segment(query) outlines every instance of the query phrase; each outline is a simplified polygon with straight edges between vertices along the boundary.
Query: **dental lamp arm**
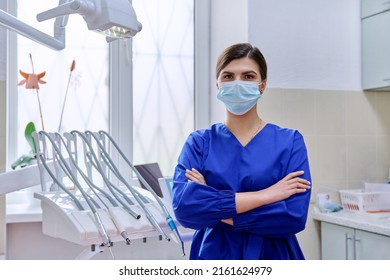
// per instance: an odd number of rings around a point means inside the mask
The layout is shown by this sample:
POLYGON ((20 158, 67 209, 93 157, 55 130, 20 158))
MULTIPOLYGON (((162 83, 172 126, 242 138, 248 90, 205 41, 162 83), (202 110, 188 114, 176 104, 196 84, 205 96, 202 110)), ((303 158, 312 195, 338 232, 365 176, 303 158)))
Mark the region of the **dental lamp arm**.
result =
MULTIPOLYGON (((56 33, 53 37, 42 32, 19 20, 15 17, 7 13, 0 9, 0 25, 5 26, 5 27, 14 31, 21 35, 30 39, 36 42, 55 50, 61 50, 65 48, 65 27, 59 27, 61 26, 56 27, 56 33)), ((61 19, 58 21, 66 22, 61 19)))
POLYGON ((58 6, 54 8, 48 10, 41 13, 37 14, 37 20, 40 22, 54 18, 72 14, 78 14, 83 15, 87 13, 89 11, 93 10, 94 6, 91 2, 87 1, 79 1, 75 0, 77 1, 72 1, 67 3, 61 4, 58 6))

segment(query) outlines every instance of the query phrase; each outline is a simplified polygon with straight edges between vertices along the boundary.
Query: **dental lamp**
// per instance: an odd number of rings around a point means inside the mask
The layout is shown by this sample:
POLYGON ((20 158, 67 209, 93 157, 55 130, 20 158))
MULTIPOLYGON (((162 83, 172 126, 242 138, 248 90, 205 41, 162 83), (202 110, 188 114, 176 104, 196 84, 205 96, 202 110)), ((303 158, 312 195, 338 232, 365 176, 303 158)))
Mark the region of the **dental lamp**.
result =
POLYGON ((30 39, 55 50, 61 50, 65 48, 65 30, 67 23, 69 14, 79 14, 83 17, 87 24, 88 29, 101 33, 106 36, 106 41, 110 42, 117 39, 134 37, 142 28, 142 24, 138 21, 134 10, 129 0, 77 0, 73 1, 65 0, 60 0, 58 6, 38 14, 36 19, 40 22, 55 18, 54 27, 54 35, 50 36, 21 21, 15 17, 0 9, 0 25, 4 26, 30 39))

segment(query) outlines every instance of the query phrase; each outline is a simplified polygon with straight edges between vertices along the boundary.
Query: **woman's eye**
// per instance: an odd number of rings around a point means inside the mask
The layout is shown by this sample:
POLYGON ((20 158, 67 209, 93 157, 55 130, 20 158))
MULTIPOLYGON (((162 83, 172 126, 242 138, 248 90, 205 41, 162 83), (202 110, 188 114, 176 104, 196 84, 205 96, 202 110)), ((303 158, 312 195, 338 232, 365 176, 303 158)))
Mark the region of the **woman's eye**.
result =
POLYGON ((246 80, 250 80, 254 79, 254 76, 252 75, 245 75, 244 78, 246 80))
POLYGON ((228 74, 224 75, 222 77, 223 80, 230 80, 234 77, 232 75, 228 74))

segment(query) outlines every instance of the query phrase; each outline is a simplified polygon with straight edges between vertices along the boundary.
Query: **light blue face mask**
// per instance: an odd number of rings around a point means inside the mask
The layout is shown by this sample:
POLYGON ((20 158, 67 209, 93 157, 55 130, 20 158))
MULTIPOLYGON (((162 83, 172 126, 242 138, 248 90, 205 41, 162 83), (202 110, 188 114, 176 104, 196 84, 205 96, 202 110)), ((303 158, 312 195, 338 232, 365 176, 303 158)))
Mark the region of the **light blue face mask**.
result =
POLYGON ((242 115, 248 112, 257 102, 260 97, 259 86, 259 82, 255 82, 236 80, 229 82, 221 82, 219 87, 219 91, 217 97, 220 100, 224 103, 228 111, 236 115, 242 115))

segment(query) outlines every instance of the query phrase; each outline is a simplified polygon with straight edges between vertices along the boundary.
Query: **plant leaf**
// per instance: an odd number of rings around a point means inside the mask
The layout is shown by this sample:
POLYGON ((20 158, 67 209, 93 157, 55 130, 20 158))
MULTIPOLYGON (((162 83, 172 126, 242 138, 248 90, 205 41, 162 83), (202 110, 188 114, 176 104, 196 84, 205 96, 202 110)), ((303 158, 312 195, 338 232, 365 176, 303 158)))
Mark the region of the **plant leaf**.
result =
POLYGON ((11 165, 11 168, 14 170, 18 167, 22 168, 28 166, 31 161, 35 159, 35 155, 29 154, 25 154, 21 156, 11 165))
POLYGON ((25 137, 31 148, 32 153, 35 155, 36 155, 37 150, 35 140, 32 135, 36 130, 35 126, 33 122, 29 122, 26 127, 25 130, 25 137))

